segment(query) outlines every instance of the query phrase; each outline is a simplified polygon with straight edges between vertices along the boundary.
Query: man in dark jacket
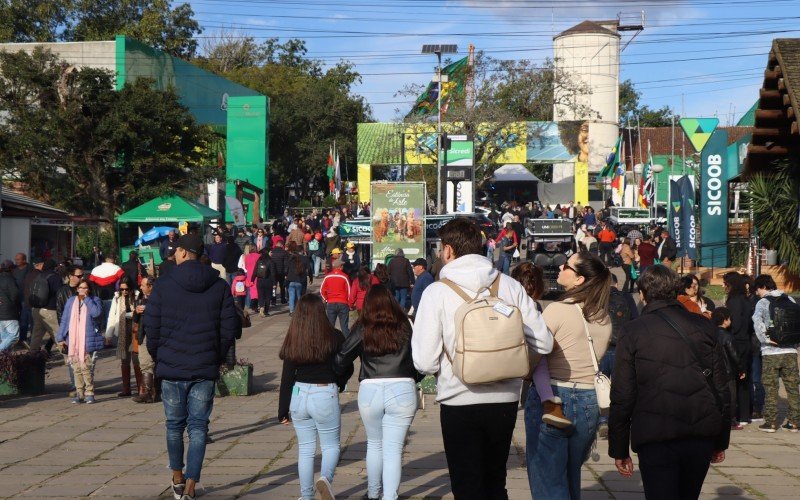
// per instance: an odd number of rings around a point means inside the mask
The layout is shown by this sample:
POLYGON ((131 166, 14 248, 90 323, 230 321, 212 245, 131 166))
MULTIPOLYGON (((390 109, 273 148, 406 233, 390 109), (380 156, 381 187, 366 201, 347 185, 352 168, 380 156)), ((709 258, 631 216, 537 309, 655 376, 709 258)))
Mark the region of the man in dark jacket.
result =
POLYGON ((676 258, 677 254, 677 247, 675 241, 670 236, 668 231, 664 230, 662 233, 662 240, 658 248, 658 254, 663 265, 670 267, 676 258))
POLYGON ((409 260, 405 257, 402 248, 397 248, 395 255, 390 261, 388 265, 388 269, 390 277, 390 282, 394 291, 395 298, 404 309, 407 309, 406 305, 408 296, 409 289, 414 282, 414 274, 409 260))
POLYGON ((21 299, 19 325, 19 338, 22 343, 28 341, 28 335, 32 328, 32 313, 30 305, 26 301, 26 296, 24 292, 25 288, 25 283, 29 274, 33 270, 33 266, 27 262, 27 256, 23 253, 17 253, 14 257, 15 268, 12 273, 17 286, 21 293, 21 299))
POLYGON ((703 317, 689 312, 676 299, 677 275, 666 266, 653 266, 642 273, 638 281, 642 301, 646 304, 640 317, 624 325, 617 344, 609 423, 609 453, 621 475, 629 477, 634 473, 629 447, 638 454, 645 496, 649 498, 698 498, 710 463, 718 463, 724 460, 730 437, 730 398, 724 354, 713 324, 703 317))
MULTIPOLYGON (((287 304, 286 274, 289 263, 289 254, 285 250, 283 240, 276 240, 273 248, 270 252, 270 256, 275 265, 276 274, 275 279, 275 284, 280 287, 281 304, 287 304)), ((273 297, 271 301, 273 305, 277 305, 277 297, 273 297)))
POLYGON ((159 253, 162 261, 166 260, 168 256, 175 252, 177 239, 175 230, 170 230, 168 233, 167 238, 162 241, 159 246, 159 253))
POLYGON ((205 453, 209 419, 213 406, 215 384, 225 354, 233 343, 240 325, 230 288, 216 270, 199 262, 198 257, 203 254, 203 241, 198 235, 188 234, 178 239, 175 257, 177 266, 166 276, 159 279, 148 299, 143 322, 146 332, 147 349, 156 366, 156 376, 162 379, 162 390, 166 419, 166 434, 170 465, 173 472, 173 494, 195 497, 195 484, 200 480, 201 468, 205 453), (188 424, 189 444, 186 473, 184 478, 183 436, 188 424))
POLYGON ((0 353, 13 349, 19 337, 19 321, 20 293, 12 274, 15 267, 14 262, 7 260, 0 263, 0 353))
POLYGON ((427 270, 427 261, 423 258, 417 258, 413 264, 413 272, 415 276, 415 280, 412 292, 412 307, 415 313, 418 308, 423 292, 434 280, 432 275, 427 270))
MULTIPOLYGON (((47 346, 48 351, 55 342, 55 336, 58 329, 58 321, 56 311, 56 301, 57 291, 61 288, 62 284, 61 278, 54 272, 56 265, 54 259, 40 260, 35 263, 35 268, 41 272, 41 275, 34 279, 32 286, 35 286, 35 281, 43 276, 47 283, 48 295, 47 301, 40 307, 35 307, 32 309, 33 327, 30 349, 31 352, 37 352, 42 346, 44 334, 49 332, 50 336, 47 346)), ((29 296, 28 300, 32 305, 36 305, 29 296)))

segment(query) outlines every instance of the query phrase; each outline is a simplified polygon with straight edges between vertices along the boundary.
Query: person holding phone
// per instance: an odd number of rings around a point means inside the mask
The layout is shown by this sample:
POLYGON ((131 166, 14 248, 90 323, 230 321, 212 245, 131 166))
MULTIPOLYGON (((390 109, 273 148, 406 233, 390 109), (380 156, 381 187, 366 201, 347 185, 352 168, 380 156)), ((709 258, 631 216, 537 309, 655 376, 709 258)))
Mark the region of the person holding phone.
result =
POLYGON ((98 297, 92 295, 89 281, 85 278, 81 278, 76 288, 76 294, 67 300, 56 336, 63 352, 67 353, 69 361, 74 371, 76 394, 72 401, 73 405, 84 401, 89 404, 95 403, 94 390, 94 379, 93 367, 96 353, 104 348, 104 340, 99 328, 103 313, 102 303, 98 297))

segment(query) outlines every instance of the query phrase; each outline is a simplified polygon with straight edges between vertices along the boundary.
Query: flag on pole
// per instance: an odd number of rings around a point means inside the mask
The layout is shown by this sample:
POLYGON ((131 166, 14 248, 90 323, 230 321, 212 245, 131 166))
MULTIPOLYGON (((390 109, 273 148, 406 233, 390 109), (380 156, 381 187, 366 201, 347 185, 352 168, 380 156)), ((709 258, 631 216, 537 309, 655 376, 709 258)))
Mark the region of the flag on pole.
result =
POLYGON ((338 151, 336 151, 335 156, 335 172, 334 177, 336 197, 338 198, 341 194, 342 181, 341 174, 339 156, 338 151))
MULTIPOLYGON (((447 76, 448 82, 441 82, 441 104, 443 113, 446 111, 451 99, 455 95, 460 95, 464 93, 468 74, 470 70, 467 56, 441 69, 441 74, 447 76)), ((431 81, 425 91, 420 95, 411 111, 408 116, 424 116, 437 113, 437 109, 439 86, 436 81, 431 81)))
POLYGON ((329 154, 327 158, 327 176, 329 180, 329 193, 333 195, 335 186, 334 179, 335 172, 334 169, 334 164, 333 147, 331 144, 329 147, 329 154))
POLYGON ((648 143, 648 153, 647 162, 644 167, 642 177, 642 185, 640 194, 642 206, 646 208, 649 208, 653 201, 655 185, 654 180, 652 167, 653 165, 653 161, 649 140, 648 143))
POLYGON ((622 134, 620 134, 619 138, 608 157, 607 162, 605 166, 601 171, 599 175, 601 178, 613 176, 616 172, 616 168, 620 162, 620 154, 623 138, 622 134))
MULTIPOLYGON (((624 206, 625 180, 625 175, 626 167, 624 163, 618 161, 614 173, 614 175, 611 181, 612 195, 612 201, 619 206, 624 206)), ((624 158, 624 144, 622 147, 622 158, 624 158)))

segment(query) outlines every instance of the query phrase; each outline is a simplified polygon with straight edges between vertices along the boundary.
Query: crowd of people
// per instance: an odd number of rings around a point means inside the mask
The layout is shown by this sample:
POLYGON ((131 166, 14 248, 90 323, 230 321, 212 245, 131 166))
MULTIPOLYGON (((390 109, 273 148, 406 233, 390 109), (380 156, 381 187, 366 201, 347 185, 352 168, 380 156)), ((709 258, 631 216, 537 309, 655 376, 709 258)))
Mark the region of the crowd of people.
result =
MULTIPOLYGON (((524 407, 528 475, 531 494, 538 498, 580 498, 580 467, 589 457, 598 435, 609 441, 609 453, 623 477, 633 475, 632 451, 638 454, 646 498, 698 498, 709 464, 724 461, 730 433, 756 421, 763 432, 797 431, 800 420, 800 394, 796 345, 783 342, 785 311, 796 313, 798 306, 767 274, 753 278, 734 272, 726 274, 724 307, 704 297, 697 276, 678 277, 672 269, 668 235, 635 235, 613 248, 618 238, 609 227, 588 208, 569 205, 539 214, 573 218, 583 236, 559 270, 557 280, 566 292, 544 309, 540 302, 545 290, 543 269, 528 261, 513 266, 514 255, 498 264, 488 255, 490 236, 468 218, 454 218, 440 229, 441 249, 434 264, 422 258, 410 262, 399 248, 389 261, 371 269, 354 244, 341 239, 336 228, 347 212, 283 216, 270 225, 247 228, 221 227, 205 236, 169 234, 160 246, 164 260, 155 279, 140 263, 135 252, 120 267, 111 256, 91 268, 50 261, 27 263, 24 254, 0 264, 0 347, 8 350, 27 329, 22 326, 27 308, 31 351, 56 349, 65 359, 72 403, 95 403, 94 366, 99 351, 113 347, 120 366, 122 396, 143 404, 163 400, 174 498, 192 500, 200 478, 219 367, 229 362, 246 308, 268 317, 272 305, 287 305, 291 320, 278 357, 283 361, 277 417, 280 423, 293 426, 298 442, 298 470, 301 497, 332 499, 341 438, 340 394, 354 373, 355 358, 360 359, 358 409, 367 434, 367 483, 364 498, 397 498, 401 480, 403 447, 418 408, 417 382, 434 374, 444 448, 453 495, 458 499, 506 498, 506 464, 519 406, 524 407), (789 389, 788 420, 777 421, 778 379, 789 389), (611 269, 617 263, 630 268, 621 287, 611 269), (321 469, 315 480, 314 459, 318 440, 322 453, 321 469), (308 285, 321 278, 319 294, 309 293, 308 285), (184 448, 183 432, 189 435, 188 454, 184 448), (188 309, 200 315, 187 323, 188 309), (631 296, 638 289, 641 310, 631 296)), ((520 243, 515 225, 523 209, 512 205, 497 239, 503 254, 520 243)))

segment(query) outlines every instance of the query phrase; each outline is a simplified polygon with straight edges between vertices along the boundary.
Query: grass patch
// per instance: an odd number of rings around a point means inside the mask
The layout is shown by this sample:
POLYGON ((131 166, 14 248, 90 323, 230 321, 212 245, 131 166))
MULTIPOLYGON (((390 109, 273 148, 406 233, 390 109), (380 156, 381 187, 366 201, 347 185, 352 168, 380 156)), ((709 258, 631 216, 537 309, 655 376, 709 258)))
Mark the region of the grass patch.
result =
POLYGON ((709 298, 713 300, 721 300, 725 298, 725 294, 723 286, 719 285, 709 285, 704 288, 704 295, 709 298))

